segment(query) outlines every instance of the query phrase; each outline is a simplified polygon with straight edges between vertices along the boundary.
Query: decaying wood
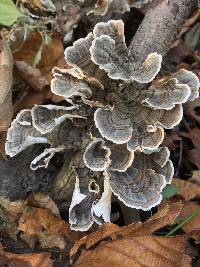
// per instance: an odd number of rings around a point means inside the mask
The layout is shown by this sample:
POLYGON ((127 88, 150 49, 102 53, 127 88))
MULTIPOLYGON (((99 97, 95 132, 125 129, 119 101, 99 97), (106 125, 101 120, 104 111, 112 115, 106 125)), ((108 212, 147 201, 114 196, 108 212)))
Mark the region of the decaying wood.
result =
POLYGON ((163 56, 168 52, 169 47, 179 33, 186 19, 192 12, 196 10, 197 6, 197 0, 154 0, 150 6, 138 30, 133 38, 129 48, 130 51, 138 62, 143 62, 150 53, 155 52, 159 53, 163 56))

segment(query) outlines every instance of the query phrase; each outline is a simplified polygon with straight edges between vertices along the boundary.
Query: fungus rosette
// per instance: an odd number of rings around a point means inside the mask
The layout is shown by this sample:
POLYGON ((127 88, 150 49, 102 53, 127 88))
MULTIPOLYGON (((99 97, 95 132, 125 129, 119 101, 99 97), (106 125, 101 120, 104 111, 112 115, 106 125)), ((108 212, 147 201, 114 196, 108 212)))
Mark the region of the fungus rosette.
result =
POLYGON ((195 74, 190 71, 182 69, 178 72, 153 81, 160 70, 162 58, 156 51, 147 56, 146 60, 141 65, 134 61, 134 55, 131 56, 125 42, 123 21, 119 20, 111 20, 106 23, 99 23, 95 26, 94 31, 76 42, 65 50, 65 58, 70 68, 66 69, 53 68, 52 93, 66 98, 66 106, 45 105, 36 106, 31 110, 22 110, 12 123, 7 135, 6 152, 9 156, 14 156, 30 145, 38 143, 44 143, 50 146, 34 159, 31 164, 32 169, 47 167, 50 160, 56 152, 65 153, 72 149, 80 155, 74 164, 74 170, 76 177, 76 182, 69 213, 69 219, 72 229, 83 231, 88 230, 94 222, 101 224, 110 221, 111 197, 113 192, 126 206, 138 209, 147 210, 159 204, 162 198, 162 190, 173 178, 173 165, 169 158, 170 153, 167 147, 160 147, 164 137, 164 129, 171 129, 181 121, 183 113, 182 105, 188 101, 192 101, 199 96, 199 80, 195 74))

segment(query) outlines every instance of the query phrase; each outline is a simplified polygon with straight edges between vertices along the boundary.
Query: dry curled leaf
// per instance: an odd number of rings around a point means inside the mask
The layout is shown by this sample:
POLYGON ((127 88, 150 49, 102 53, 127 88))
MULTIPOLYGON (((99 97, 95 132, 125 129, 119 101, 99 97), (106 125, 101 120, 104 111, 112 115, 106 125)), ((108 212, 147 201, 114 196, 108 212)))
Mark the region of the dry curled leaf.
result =
POLYGON ((195 170, 194 172, 193 170, 192 177, 188 180, 191 182, 195 184, 200 186, 200 170, 195 170))
MULTIPOLYGON (((182 226, 182 229, 188 234, 189 234, 195 230, 200 230, 200 214, 199 214, 194 217, 188 222, 182 226)), ((180 219, 184 219, 191 215, 192 212, 198 208, 200 208, 200 205, 195 202, 191 201, 187 201, 189 202, 185 202, 184 206, 180 214, 180 219)))
POLYGON ((129 267, 140 267, 144 266, 159 267, 173 267, 177 266, 182 267, 190 266, 190 257, 185 254, 185 240, 183 236, 171 237, 145 236, 136 236, 138 237, 133 237, 115 241, 108 243, 103 244, 91 251, 87 251, 81 255, 75 263, 74 266, 84 267, 88 266, 95 267, 99 266, 104 267, 108 266, 112 267, 120 267, 124 266, 129 267))
POLYGON ((178 192, 181 196, 183 196, 186 201, 195 198, 195 197, 200 195, 200 187, 197 185, 189 181, 184 180, 176 178, 173 179, 173 184, 179 187, 180 188, 178 192))
POLYGON ((4 266, 27 267, 49 267, 53 266, 53 261, 50 259, 51 255, 50 253, 44 252, 39 253, 35 253, 27 254, 29 253, 21 254, 17 254, 11 253, 4 251, 2 245, 0 245, 0 266, 4 266))
POLYGON ((35 192, 31 194, 31 195, 28 199, 28 205, 32 205, 31 206, 43 208, 49 211, 53 214, 59 217, 59 211, 57 206, 53 200, 47 195, 45 195, 39 192, 35 192))
POLYGON ((99 245, 103 241, 111 242, 112 241, 123 238, 127 238, 139 236, 145 236, 150 235, 157 230, 158 230, 169 224, 172 224, 181 211, 183 206, 181 202, 177 203, 173 203, 167 204, 161 209, 145 223, 137 222, 125 227, 119 227, 113 224, 106 224, 101 227, 95 232, 90 234, 75 242, 70 254, 73 261, 76 257, 77 253, 80 253, 81 249, 87 250, 92 249, 92 247, 99 245))
POLYGON ((12 78, 13 68, 13 59, 11 51, 9 45, 4 39, 0 41, 0 132, 5 131, 6 131, 10 124, 12 116, 12 84, 13 76, 12 78))
POLYGON ((27 241, 32 242, 34 241, 32 240, 39 241, 42 247, 50 248, 56 246, 60 248, 60 249, 64 249, 66 242, 80 235, 72 232, 69 228, 69 224, 53 214, 49 211, 44 209, 27 206, 24 211, 20 219, 19 224, 19 230, 24 231, 22 232, 27 235, 23 238, 27 241))

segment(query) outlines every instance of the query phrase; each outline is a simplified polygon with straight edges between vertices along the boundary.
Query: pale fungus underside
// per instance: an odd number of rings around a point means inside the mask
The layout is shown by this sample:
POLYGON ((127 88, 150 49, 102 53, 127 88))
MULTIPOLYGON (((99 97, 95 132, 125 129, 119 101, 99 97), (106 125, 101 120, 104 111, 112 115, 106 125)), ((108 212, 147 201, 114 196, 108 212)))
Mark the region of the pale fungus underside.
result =
MULTIPOLYGON (((138 64, 130 54, 125 43, 124 26, 121 20, 111 20, 106 23, 99 23, 95 26, 94 31, 76 42, 65 50, 65 59, 72 68, 64 69, 53 68, 54 77, 51 84, 52 93, 62 96, 66 99, 66 106, 43 105, 35 107, 31 110, 23 110, 19 113, 8 131, 6 146, 6 153, 12 157, 31 145, 39 143, 46 143, 50 146, 31 162, 31 168, 35 170, 42 167, 47 168, 50 160, 56 152, 66 152, 71 149, 80 154, 73 166, 76 177, 76 182, 69 213, 69 219, 72 229, 83 231, 88 230, 94 222, 99 224, 110 221, 111 197, 113 192, 126 206, 138 209, 147 210, 159 204, 162 198, 161 192, 164 187, 171 182, 173 175, 173 165, 169 158, 170 153, 167 147, 160 147, 164 137, 164 129, 170 129, 179 124, 182 118, 183 112, 182 104, 193 100, 198 97, 199 81, 194 73, 183 69, 176 73, 152 82, 160 70, 161 66, 162 56, 155 52, 149 55, 142 64, 138 64), (141 84, 146 84, 146 87, 140 88, 141 84)), ((146 1, 121 1, 126 3, 135 2, 148 2, 146 1)), ((113 1, 104 1, 112 6, 113 1)))

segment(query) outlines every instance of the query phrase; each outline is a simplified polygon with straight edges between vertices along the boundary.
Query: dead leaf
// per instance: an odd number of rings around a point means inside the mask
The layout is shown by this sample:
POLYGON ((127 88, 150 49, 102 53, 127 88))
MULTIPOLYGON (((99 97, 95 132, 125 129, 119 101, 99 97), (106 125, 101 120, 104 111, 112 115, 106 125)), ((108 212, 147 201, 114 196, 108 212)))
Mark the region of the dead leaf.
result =
POLYGON ((43 40, 41 34, 37 32, 33 32, 29 38, 25 41, 21 49, 15 53, 14 54, 14 60, 17 61, 23 61, 28 64, 31 65, 33 64, 35 57, 41 46, 42 44, 41 59, 38 65, 38 68, 48 81, 49 82, 51 81, 52 77, 52 68, 56 66, 62 68, 66 66, 66 62, 64 58, 64 50, 63 43, 61 37, 57 34, 53 34, 51 37, 52 41, 48 44, 43 44, 43 40))
POLYGON ((196 121, 200 123, 200 117, 198 112, 197 111, 200 106, 200 98, 196 98, 198 99, 193 100, 195 101, 189 102, 186 104, 186 109, 185 113, 189 116, 191 117, 196 121))
POLYGON ((67 235, 68 228, 69 230, 69 225, 58 217, 52 214, 48 211, 42 208, 26 207, 19 222, 19 230, 20 230, 29 235, 37 238, 40 243, 40 240, 42 244, 46 244, 46 247, 52 247, 57 246, 61 249, 64 249, 65 245, 64 241, 64 237, 67 235), (47 238, 52 235, 56 235, 62 239, 62 241, 56 244, 48 243, 48 240, 44 240, 47 238))
POLYGON ((13 70, 13 59, 11 51, 9 46, 7 42, 3 39, 0 44, 0 132, 5 131, 7 130, 10 124, 12 117, 12 90, 13 70))
POLYGON ((72 259, 76 259, 77 254, 79 254, 82 249, 86 250, 90 249, 98 244, 101 244, 102 240, 104 243, 105 241, 110 242, 119 239, 146 235, 144 236, 150 235, 157 230, 164 227, 168 224, 172 224, 180 213, 183 206, 184 205, 180 202, 174 203, 167 204, 161 209, 145 223, 138 222, 124 227, 119 227, 113 224, 106 224, 100 227, 96 232, 92 233, 77 241, 75 243, 70 253, 72 259))
POLYGON ((134 267, 150 266, 153 267, 185 267, 190 266, 190 257, 184 253, 185 249, 185 240, 183 236, 171 237, 145 236, 138 236, 115 241, 100 245, 100 246, 93 250, 84 252, 78 259, 75 263, 73 267, 87 267, 85 266, 95 267, 99 266, 104 267, 115 267, 134 267))
POLYGON ((197 170, 193 171, 192 177, 187 181, 189 181, 199 186, 200 186, 200 170, 197 170))
POLYGON ((16 61, 14 65, 14 70, 15 74, 19 76, 19 78, 20 78, 36 92, 38 92, 42 91, 44 87, 49 85, 48 81, 46 79, 41 73, 39 69, 35 68, 28 64, 22 61, 16 61))
POLYGON ((176 131, 172 130, 171 131, 166 133, 165 138, 163 142, 163 146, 167 146, 170 150, 174 150, 179 147, 179 144, 176 142, 180 142, 182 139, 181 137, 176 131))
POLYGON ((27 93, 25 93, 24 97, 18 101, 14 104, 14 114, 16 115, 20 110, 28 108, 28 109, 33 107, 35 105, 39 105, 44 103, 48 96, 48 90, 46 90, 44 89, 43 91, 36 93, 29 90, 27 93))
POLYGON ((35 192, 33 193, 32 193, 30 197, 29 197, 27 201, 27 205, 35 207, 38 207, 43 208, 49 211, 53 214, 59 217, 60 217, 58 208, 54 201, 47 195, 42 194, 44 193, 39 192, 35 192))
POLYGON ((195 240, 197 244, 200 244, 200 229, 195 229, 197 230, 193 230, 187 234, 187 238, 190 239, 191 238, 195 240))
MULTIPOLYGON (((188 234, 193 231, 196 230, 200 230, 200 214, 198 214, 198 215, 194 217, 188 222, 182 226, 182 229, 188 234)), ((186 202, 180 214, 180 219, 183 219, 187 217, 196 209, 200 207, 197 203, 192 201, 187 201, 189 202, 186 202)))
POLYGON ((1 196, 0 199, 0 215, 1 219, 2 219, 8 222, 15 222, 20 216, 23 212, 26 202, 24 201, 18 200, 20 201, 12 201, 14 202, 8 201, 10 200, 1 196))
POLYGON ((83 236, 83 234, 74 232, 69 229, 69 224, 53 214, 49 211, 45 209, 27 206, 24 210, 19 222, 19 230, 23 231, 26 235, 26 242, 29 235, 31 242, 32 246, 33 239, 39 241, 41 246, 48 248, 54 247, 58 247, 63 250, 67 242, 78 239, 83 236))
POLYGON ((30 65, 32 65, 34 59, 36 54, 40 48, 43 42, 43 40, 41 34, 38 32, 32 32, 32 34, 26 40, 23 44, 23 46, 16 52, 14 52, 13 56, 15 61, 23 61, 30 65))
POLYGON ((200 195, 200 187, 197 185, 189 181, 176 178, 173 178, 173 179, 172 183, 180 188, 180 190, 178 192, 179 195, 183 196, 186 201, 190 200, 194 198, 199 195, 200 195))
POLYGON ((51 254, 46 252, 29 254, 28 253, 22 254, 17 254, 11 253, 4 251, 2 245, 0 245, 0 266, 4 266, 27 267, 49 267, 53 266, 53 261, 50 259, 51 255, 51 254))

